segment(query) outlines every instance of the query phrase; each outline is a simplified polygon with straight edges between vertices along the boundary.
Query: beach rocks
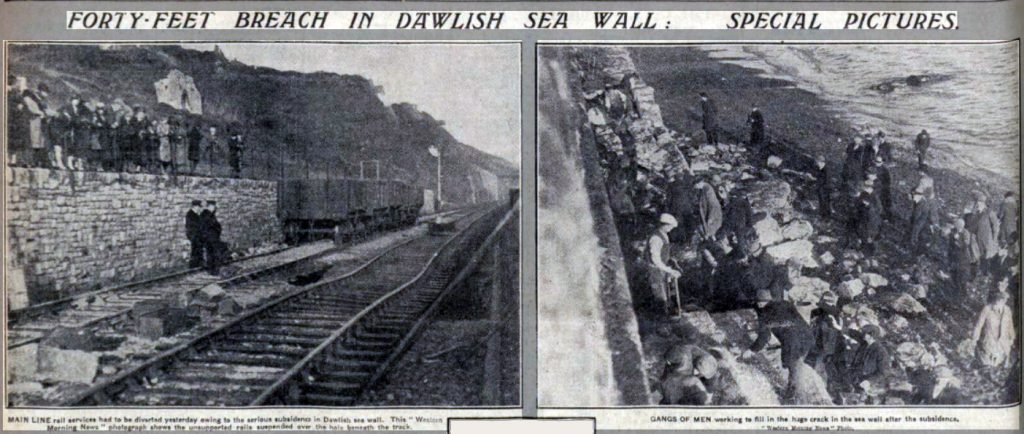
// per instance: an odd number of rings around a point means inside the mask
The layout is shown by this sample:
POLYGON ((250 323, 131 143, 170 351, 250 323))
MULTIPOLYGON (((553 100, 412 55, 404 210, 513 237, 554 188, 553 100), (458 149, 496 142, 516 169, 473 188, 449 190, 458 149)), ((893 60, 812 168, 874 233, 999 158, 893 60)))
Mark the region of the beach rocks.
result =
MULTIPOLYGON (((872 324, 878 326, 882 325, 877 314, 874 310, 863 303, 856 302, 847 304, 842 308, 842 315, 845 323, 850 324, 853 328, 860 329, 867 325, 872 324)), ((885 335, 885 330, 883 327, 882 331, 885 335)))
POLYGON ((783 180, 770 180, 766 181, 754 182, 747 187, 748 192, 748 196, 753 212, 762 212, 772 215, 779 213, 791 213, 792 209, 792 202, 791 198, 792 190, 789 184, 783 180))
POLYGON ((766 162, 767 167, 772 168, 777 168, 781 166, 783 161, 780 157, 776 156, 769 156, 766 162))
POLYGON ((905 329, 909 327, 909 323, 907 319, 902 316, 898 315, 894 315, 887 320, 887 325, 891 328, 895 330, 901 330, 905 329))
POLYGON ((888 280, 884 277, 878 274, 874 273, 862 273, 860 278, 868 287, 873 288, 878 288, 886 286, 889 284, 888 280))
POLYGON ((819 261, 824 265, 831 265, 834 263, 835 259, 833 255, 829 252, 826 251, 820 255, 819 256, 819 261))
POLYGON ((928 286, 923 284, 914 284, 909 287, 907 293, 911 295, 914 299, 921 300, 926 299, 928 294, 928 286))
POLYGON ((823 294, 829 290, 830 286, 827 282, 818 278, 801 276, 793 279, 792 286, 786 294, 786 299, 796 304, 805 304, 816 305, 820 300, 823 294))
POLYGON ((812 225, 806 220, 796 220, 789 223, 782 228, 782 237, 786 240, 806 239, 813 235, 814 229, 812 225))
POLYGON ((861 280, 857 279, 851 279, 841 282, 836 288, 836 294, 841 297, 852 299, 863 293, 865 286, 861 280))
POLYGON ((785 265, 789 259, 797 259, 804 268, 817 268, 818 264, 813 255, 813 244, 807 240, 794 240, 771 246, 765 249, 765 253, 776 265, 785 265))
POLYGON ((767 216, 755 223, 753 227, 757 235, 760 246, 771 246, 783 240, 783 235, 780 226, 776 220, 769 216, 767 216))
POLYGON ((927 313, 927 309, 919 302, 912 297, 911 295, 904 293, 895 298, 888 303, 888 307, 895 312, 908 315, 918 315, 927 313))
POLYGON ((99 354, 76 350, 66 350, 43 345, 39 347, 38 368, 38 376, 47 380, 77 383, 91 383, 96 375, 99 364, 99 354))

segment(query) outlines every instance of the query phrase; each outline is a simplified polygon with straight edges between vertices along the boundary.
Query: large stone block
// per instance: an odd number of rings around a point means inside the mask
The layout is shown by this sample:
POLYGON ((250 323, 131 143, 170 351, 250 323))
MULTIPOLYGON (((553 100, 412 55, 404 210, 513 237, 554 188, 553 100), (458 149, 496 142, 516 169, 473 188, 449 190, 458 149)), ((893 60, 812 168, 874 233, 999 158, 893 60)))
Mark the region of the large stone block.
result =
POLYGON ((8 358, 7 362, 9 379, 10 382, 31 381, 36 377, 38 365, 38 351, 39 345, 33 343, 9 349, 7 353, 8 358))
POLYGON ((807 240, 794 240, 771 246, 765 249, 766 254, 776 265, 785 265, 789 259, 796 259, 805 268, 817 268, 818 264, 813 255, 813 244, 807 240))
POLYGON ((778 243, 783 240, 783 235, 780 226, 776 220, 769 216, 767 216, 754 224, 753 227, 756 233, 761 246, 770 246, 778 243))
POLYGON ((96 375, 99 364, 99 353, 95 353, 76 350, 66 350, 44 345, 39 347, 38 358, 38 376, 43 379, 76 383, 91 383, 96 375))

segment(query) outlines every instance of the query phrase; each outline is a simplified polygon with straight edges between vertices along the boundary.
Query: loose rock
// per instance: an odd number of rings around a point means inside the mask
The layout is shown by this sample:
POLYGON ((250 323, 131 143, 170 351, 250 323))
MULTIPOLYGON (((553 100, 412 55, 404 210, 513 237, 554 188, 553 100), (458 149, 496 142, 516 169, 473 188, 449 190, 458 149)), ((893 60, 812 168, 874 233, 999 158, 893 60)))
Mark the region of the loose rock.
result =
POLYGON ((76 350, 66 350, 42 345, 39 349, 38 375, 42 378, 55 381, 62 381, 76 383, 91 383, 95 377, 99 366, 99 354, 76 350))
POLYGON ((787 240, 806 239, 813 235, 814 229, 810 222, 803 220, 797 220, 788 224, 782 228, 782 237, 787 240))
POLYGON ((911 315, 917 315, 927 313, 927 309, 919 302, 912 297, 911 295, 904 293, 892 300, 888 305, 893 311, 904 314, 911 315))
POLYGON ((757 222, 753 226, 761 246, 771 246, 783 240, 783 236, 779 225, 775 219, 769 216, 767 216, 757 222))
POLYGON ((813 244, 807 240, 795 240, 768 247, 765 252, 772 261, 778 265, 784 265, 790 259, 797 259, 804 268, 817 268, 818 264, 813 255, 813 244))
POLYGON ((860 279, 852 279, 843 282, 838 285, 836 289, 836 293, 839 297, 843 297, 851 299, 855 298, 863 292, 865 285, 860 279))

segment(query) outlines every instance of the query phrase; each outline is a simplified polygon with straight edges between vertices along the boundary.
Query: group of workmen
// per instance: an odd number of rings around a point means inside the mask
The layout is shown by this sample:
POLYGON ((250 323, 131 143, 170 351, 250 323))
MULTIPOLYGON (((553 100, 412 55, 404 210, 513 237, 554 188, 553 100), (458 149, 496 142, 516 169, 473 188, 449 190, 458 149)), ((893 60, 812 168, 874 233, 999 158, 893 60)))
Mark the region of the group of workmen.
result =
POLYGON ((190 209, 186 212, 185 221, 186 237, 190 244, 189 268, 202 268, 212 275, 219 274, 220 267, 228 257, 228 245, 221 240, 222 227, 216 215, 217 205, 215 201, 207 200, 204 207, 203 201, 193 199, 190 209))
MULTIPOLYGON (((799 260, 789 260, 783 268, 769 260, 753 227, 754 216, 742 182, 729 190, 717 175, 698 179, 691 170, 662 174, 629 161, 630 123, 640 117, 625 81, 611 83, 587 101, 588 117, 613 126, 626 152, 600 149, 610 204, 626 248, 639 247, 634 282, 651 290, 646 295, 655 311, 673 315, 692 307, 714 310, 754 306, 758 316, 756 341, 740 356, 746 358, 764 349, 773 335, 781 344, 781 359, 790 376, 785 396, 794 404, 812 405, 843 404, 845 392, 858 392, 869 403, 883 403, 892 357, 877 324, 845 324, 840 308, 848 301, 827 290, 807 319, 785 295, 803 269, 799 260), (699 253, 700 278, 682 280, 683 270, 669 246, 682 244, 699 253)), ((892 241, 915 253, 947 249, 954 285, 961 296, 975 278, 984 274, 986 285, 994 287, 968 341, 983 366, 1007 366, 1015 337, 1006 282, 1013 280, 1008 271, 1019 255, 1017 202, 1010 192, 1000 202, 990 207, 984 194, 978 191, 972 205, 948 230, 949 249, 928 248, 941 240, 935 188, 926 159, 931 139, 923 129, 912 145, 920 178, 910 195, 911 211, 905 238, 892 241)), ((877 253, 884 222, 899 226, 894 209, 893 146, 882 131, 837 140, 846 157, 838 177, 822 154, 816 157, 810 175, 822 218, 845 215, 848 232, 846 247, 861 250, 869 259, 877 253), (848 200, 833 201, 837 191, 843 191, 848 200)), ((709 353, 690 344, 668 350, 661 394, 665 404, 703 405, 711 402, 706 387, 715 381, 709 353)), ((763 161, 780 146, 768 137, 764 113, 755 106, 746 119, 751 131, 747 147, 755 161, 763 161)), ((719 145, 718 111, 713 100, 704 92, 698 95, 706 144, 719 145)), ((953 387, 936 394, 920 393, 909 399, 917 403, 955 402, 953 387)))
POLYGON ((237 127, 232 127, 225 140, 218 132, 217 126, 209 125, 205 134, 198 120, 191 120, 186 112, 160 118, 148 115, 141 105, 130 106, 119 99, 109 103, 93 99, 87 101, 79 94, 73 95, 67 104, 59 107, 53 103, 48 85, 40 82, 34 90, 27 87, 24 77, 8 76, 7 104, 9 116, 8 164, 13 166, 82 171, 134 172, 173 175, 229 175, 221 172, 227 169, 232 177, 240 177, 242 170, 243 136, 237 127))

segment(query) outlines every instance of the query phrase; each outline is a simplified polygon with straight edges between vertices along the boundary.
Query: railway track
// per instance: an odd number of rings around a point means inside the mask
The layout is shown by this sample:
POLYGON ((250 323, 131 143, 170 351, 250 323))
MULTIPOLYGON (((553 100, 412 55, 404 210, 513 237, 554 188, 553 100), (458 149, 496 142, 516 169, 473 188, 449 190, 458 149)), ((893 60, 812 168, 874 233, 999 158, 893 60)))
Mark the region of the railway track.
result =
POLYGON ((464 250, 479 245, 497 219, 503 215, 503 208, 486 212, 473 212, 459 220, 457 233, 449 236, 422 236, 399 244, 346 275, 309 286, 277 298, 225 324, 166 351, 91 388, 63 403, 67 406, 167 405, 172 406, 234 406, 296 404, 339 406, 353 405, 363 390, 377 380, 405 348, 448 287, 449 280, 470 260, 464 250))
POLYGON ((11 312, 7 327, 9 349, 41 341, 57 327, 84 328, 123 323, 128 319, 134 305, 141 301, 160 300, 171 295, 194 291, 211 284, 217 284, 225 288, 232 288, 261 279, 295 270, 302 264, 323 256, 335 250, 330 242, 321 242, 277 250, 232 261, 229 265, 241 271, 234 276, 223 278, 192 270, 172 273, 152 279, 84 294, 35 307, 11 312))

